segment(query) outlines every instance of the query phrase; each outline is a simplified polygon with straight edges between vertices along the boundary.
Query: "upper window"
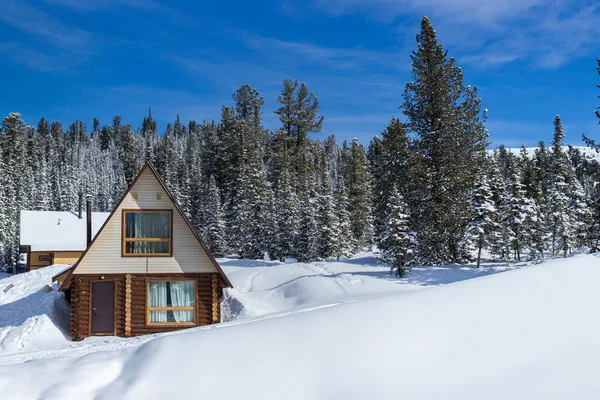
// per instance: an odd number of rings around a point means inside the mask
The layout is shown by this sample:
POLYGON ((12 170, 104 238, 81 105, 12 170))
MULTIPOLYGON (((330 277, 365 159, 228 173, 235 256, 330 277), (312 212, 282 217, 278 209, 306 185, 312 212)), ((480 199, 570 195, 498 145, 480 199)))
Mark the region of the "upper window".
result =
POLYGON ((122 256, 172 256, 172 210, 123 210, 123 233, 122 256))

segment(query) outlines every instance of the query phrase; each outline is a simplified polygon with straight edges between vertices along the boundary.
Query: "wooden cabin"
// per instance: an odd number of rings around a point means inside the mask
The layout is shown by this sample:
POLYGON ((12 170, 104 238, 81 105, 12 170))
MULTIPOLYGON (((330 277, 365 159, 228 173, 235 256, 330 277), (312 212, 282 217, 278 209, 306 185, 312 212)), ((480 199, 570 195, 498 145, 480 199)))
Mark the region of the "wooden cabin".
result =
POLYGON ((29 271, 55 264, 73 264, 80 258, 89 243, 109 216, 109 213, 99 212, 91 212, 89 203, 86 218, 82 215, 81 201, 78 213, 58 211, 32 211, 24 210, 20 212, 20 249, 23 259, 24 270, 29 271))
POLYGON ((223 287, 233 287, 222 269, 206 247, 154 168, 148 162, 138 174, 80 259, 69 269, 56 276, 60 290, 65 292, 71 304, 70 334, 74 340, 102 335, 132 336, 169 331, 221 322, 220 305, 223 287))

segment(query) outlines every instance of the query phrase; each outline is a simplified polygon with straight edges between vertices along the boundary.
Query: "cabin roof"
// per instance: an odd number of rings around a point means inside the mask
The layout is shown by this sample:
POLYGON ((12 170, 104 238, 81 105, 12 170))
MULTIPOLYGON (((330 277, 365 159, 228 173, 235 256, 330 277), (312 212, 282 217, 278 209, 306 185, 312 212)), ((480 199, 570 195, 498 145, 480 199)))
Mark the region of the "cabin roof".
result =
POLYGON ((89 249, 93 247, 96 240, 120 205, 142 175, 146 169, 150 170, 161 186, 173 204, 176 210, 181 216, 189 228, 200 245, 206 253, 220 276, 226 287, 234 287, 208 248, 202 240, 190 221, 186 216, 176 200, 158 173, 150 163, 146 162, 129 186, 119 201, 108 215, 104 222, 90 244, 85 250, 83 254, 75 264, 67 270, 53 277, 53 280, 68 271, 66 278, 60 286, 59 291, 66 289, 70 284, 74 272, 77 268, 82 260, 86 257, 89 249))
MULTIPOLYGON (((86 220, 85 216, 80 219, 76 213, 63 211, 34 211, 24 210, 20 212, 20 245, 27 245, 31 246, 31 251, 83 251, 87 248, 86 237, 86 220)), ((107 219, 110 213, 106 212, 92 212, 92 236, 94 237, 107 219)))

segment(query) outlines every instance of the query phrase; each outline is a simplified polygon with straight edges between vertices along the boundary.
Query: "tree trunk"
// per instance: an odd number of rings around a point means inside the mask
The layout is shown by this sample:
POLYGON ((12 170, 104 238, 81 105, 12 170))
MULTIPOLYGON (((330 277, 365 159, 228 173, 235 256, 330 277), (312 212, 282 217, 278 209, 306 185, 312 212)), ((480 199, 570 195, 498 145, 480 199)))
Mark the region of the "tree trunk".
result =
POLYGON ((483 234, 480 234, 480 238, 478 251, 477 262, 476 268, 478 268, 480 267, 480 263, 481 255, 483 244, 483 234))

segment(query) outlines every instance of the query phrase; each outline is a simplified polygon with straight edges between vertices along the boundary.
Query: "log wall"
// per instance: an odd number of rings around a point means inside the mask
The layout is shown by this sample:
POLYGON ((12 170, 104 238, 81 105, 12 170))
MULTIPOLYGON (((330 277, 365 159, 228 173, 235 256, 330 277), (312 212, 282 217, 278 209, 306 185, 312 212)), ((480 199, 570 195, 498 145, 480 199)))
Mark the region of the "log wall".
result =
MULTIPOLYGON (((115 281, 116 298, 115 315, 115 336, 132 336, 171 331, 220 322, 220 305, 223 282, 219 279, 215 280, 216 274, 204 273, 202 274, 182 274, 178 275, 156 274, 118 274, 104 275, 104 281, 115 281), (147 325, 147 283, 153 279, 172 280, 183 279, 193 279, 196 284, 196 323, 192 325, 147 325)), ((101 280, 99 275, 75 275, 71 283, 71 336, 75 339, 83 338, 91 335, 90 329, 91 307, 91 288, 92 282, 101 280)))

